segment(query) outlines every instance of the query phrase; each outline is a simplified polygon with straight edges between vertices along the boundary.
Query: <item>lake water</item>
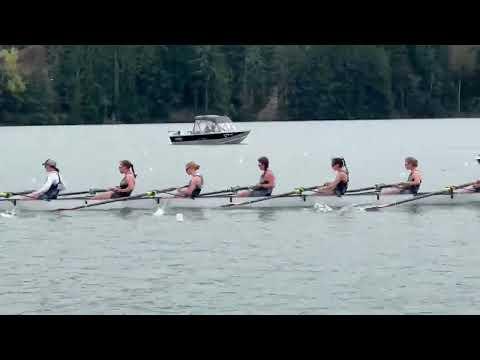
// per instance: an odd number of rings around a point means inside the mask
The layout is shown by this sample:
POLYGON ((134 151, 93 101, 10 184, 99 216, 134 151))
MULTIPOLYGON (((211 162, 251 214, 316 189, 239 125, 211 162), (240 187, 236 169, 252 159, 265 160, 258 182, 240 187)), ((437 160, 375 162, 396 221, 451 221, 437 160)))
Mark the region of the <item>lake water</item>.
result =
MULTIPOLYGON (((459 314, 480 314, 480 243, 477 232, 480 219, 480 206, 459 207, 407 207, 372 213, 355 210, 324 212, 306 209, 220 211, 216 210, 183 211, 185 222, 176 222, 176 212, 169 211, 163 216, 153 216, 154 211, 113 212, 79 212, 64 214, 20 213, 13 217, 0 216, 0 314, 459 314)), ((190 160, 198 161, 206 181, 206 192, 237 185, 249 185, 258 181, 257 157, 267 155, 278 180, 277 194, 301 186, 311 186, 331 179, 330 158, 339 154, 346 158, 351 174, 351 188, 401 181, 407 176, 402 160, 409 155, 418 157, 424 177, 422 190, 427 191, 480 178, 480 166, 473 161, 479 150, 480 119, 432 120, 247 123, 238 126, 253 129, 247 144, 226 146, 170 146, 167 130, 188 129, 190 125, 146 125, 2 128, 0 191, 14 191, 38 187, 45 178, 41 163, 50 157, 57 161, 70 191, 117 185, 120 180, 116 164, 123 159, 133 160, 138 175, 138 191, 182 185, 188 182, 183 165, 190 160)))

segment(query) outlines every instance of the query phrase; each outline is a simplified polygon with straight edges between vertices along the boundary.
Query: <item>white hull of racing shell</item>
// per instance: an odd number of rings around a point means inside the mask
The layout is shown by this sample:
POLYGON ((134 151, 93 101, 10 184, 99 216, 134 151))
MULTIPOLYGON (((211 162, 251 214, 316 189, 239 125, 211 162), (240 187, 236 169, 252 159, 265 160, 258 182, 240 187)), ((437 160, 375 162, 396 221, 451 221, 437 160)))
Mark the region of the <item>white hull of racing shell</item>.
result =
MULTIPOLYGON (((100 211, 125 209, 154 210, 161 208, 171 208, 175 209, 190 208, 246 209, 257 208, 310 208, 318 204, 336 208, 351 206, 365 206, 385 204, 415 198, 410 194, 388 195, 381 195, 378 200, 376 194, 351 194, 340 197, 334 196, 320 196, 314 195, 281 197, 242 206, 236 206, 224 207, 233 204, 263 199, 261 198, 240 198, 232 196, 200 197, 195 199, 185 198, 164 197, 146 198, 115 202, 83 209, 81 211, 92 210, 100 211)), ((100 202, 88 199, 70 199, 66 198, 49 201, 12 198, 0 201, 0 210, 55 211, 61 209, 68 209, 80 206, 96 204, 100 202)), ((453 195, 437 195, 404 204, 402 207, 412 205, 461 205, 480 204, 480 193, 468 193, 460 192, 453 195)))

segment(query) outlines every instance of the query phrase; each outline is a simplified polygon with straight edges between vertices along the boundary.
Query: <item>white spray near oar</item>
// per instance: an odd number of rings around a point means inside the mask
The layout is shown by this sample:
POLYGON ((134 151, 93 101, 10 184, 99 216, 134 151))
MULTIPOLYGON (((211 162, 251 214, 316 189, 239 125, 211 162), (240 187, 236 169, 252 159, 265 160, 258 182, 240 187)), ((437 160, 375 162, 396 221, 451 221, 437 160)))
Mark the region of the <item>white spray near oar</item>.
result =
POLYGON ((159 208, 154 214, 154 216, 159 217, 163 216, 165 214, 165 210, 163 208, 159 208))
POLYGON ((154 216, 159 217, 164 216, 166 211, 166 209, 168 205, 168 200, 163 202, 163 206, 158 208, 158 209, 154 214, 154 216))
POLYGON ((179 213, 177 215, 176 213, 176 218, 177 222, 182 222, 184 221, 184 217, 183 214, 179 213))
POLYGON ((12 211, 8 211, 0 213, 0 216, 3 218, 14 218, 16 215, 15 210, 10 210, 12 211))
POLYGON ((321 212, 325 213, 333 211, 333 209, 329 207, 329 206, 325 204, 315 203, 313 208, 314 208, 315 211, 321 212))

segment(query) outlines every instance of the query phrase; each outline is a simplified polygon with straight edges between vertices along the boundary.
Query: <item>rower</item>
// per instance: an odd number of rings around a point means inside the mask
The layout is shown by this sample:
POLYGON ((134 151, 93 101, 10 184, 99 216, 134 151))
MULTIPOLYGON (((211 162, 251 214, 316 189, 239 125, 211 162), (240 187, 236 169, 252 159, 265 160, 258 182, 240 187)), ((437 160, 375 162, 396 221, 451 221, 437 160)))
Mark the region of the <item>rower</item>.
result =
POLYGON ((327 183, 321 187, 317 188, 314 192, 318 195, 331 195, 342 196, 346 193, 348 189, 349 177, 349 172, 344 158, 337 157, 332 159, 331 164, 332 169, 336 175, 334 181, 327 183))
POLYGON ((204 184, 204 180, 203 176, 199 172, 200 166, 193 161, 186 164, 185 168, 186 172, 191 178, 190 182, 188 186, 177 190, 178 195, 182 197, 189 197, 193 199, 199 196, 202 190, 204 184))
POLYGON ((410 171, 410 173, 406 182, 400 184, 400 193, 409 193, 415 195, 417 195, 421 185, 422 181, 422 176, 418 168, 418 160, 413 157, 407 157, 405 160, 405 168, 410 171))
POLYGON ((42 165, 45 169, 47 173, 47 178, 43 186, 37 191, 30 194, 26 195, 27 198, 31 198, 41 200, 45 200, 49 201, 57 198, 59 193, 65 189, 64 185, 59 174, 59 170, 55 161, 51 159, 47 159, 42 165))
POLYGON ((269 168, 269 159, 266 157, 261 157, 257 160, 258 162, 258 166, 261 172, 262 172, 259 183, 252 188, 252 190, 239 192, 237 195, 239 197, 266 197, 271 196, 274 189, 276 185, 276 179, 273 173, 269 168))
POLYGON ((384 193, 389 195, 394 194, 408 194, 417 195, 421 185, 422 181, 422 176, 418 168, 418 160, 413 157, 407 157, 405 160, 405 168, 410 171, 407 181, 395 186, 395 188, 384 192, 384 193))
POLYGON ((96 195, 92 200, 101 200, 116 199, 130 197, 131 193, 135 190, 136 180, 137 175, 135 172, 133 164, 127 160, 122 160, 119 164, 118 171, 124 176, 121 181, 119 187, 111 188, 110 191, 96 195))

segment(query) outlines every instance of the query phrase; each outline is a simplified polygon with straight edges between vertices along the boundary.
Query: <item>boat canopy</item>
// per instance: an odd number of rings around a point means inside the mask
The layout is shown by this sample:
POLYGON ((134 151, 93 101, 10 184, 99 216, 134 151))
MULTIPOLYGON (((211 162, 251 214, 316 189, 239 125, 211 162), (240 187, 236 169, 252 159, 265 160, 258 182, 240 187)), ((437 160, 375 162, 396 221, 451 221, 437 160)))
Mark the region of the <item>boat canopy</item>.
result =
POLYGON ((237 131, 231 119, 227 116, 209 115, 199 116, 195 117, 195 122, 193 130, 193 134, 217 133, 218 132, 232 132, 237 131))

